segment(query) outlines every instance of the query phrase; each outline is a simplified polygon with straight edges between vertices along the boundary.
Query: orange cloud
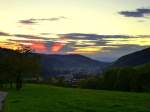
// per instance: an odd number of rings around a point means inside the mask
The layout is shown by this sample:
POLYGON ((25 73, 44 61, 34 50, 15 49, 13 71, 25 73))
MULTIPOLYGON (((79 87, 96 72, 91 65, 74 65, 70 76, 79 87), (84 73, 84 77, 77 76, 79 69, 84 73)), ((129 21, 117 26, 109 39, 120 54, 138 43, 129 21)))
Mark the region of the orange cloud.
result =
POLYGON ((31 47, 30 45, 31 49, 33 49, 37 52, 40 52, 41 53, 46 51, 47 49, 44 43, 40 42, 36 43, 32 43, 31 47))
POLYGON ((64 46, 64 44, 59 42, 54 42, 56 43, 52 44, 51 51, 54 53, 56 53, 60 51, 64 46))

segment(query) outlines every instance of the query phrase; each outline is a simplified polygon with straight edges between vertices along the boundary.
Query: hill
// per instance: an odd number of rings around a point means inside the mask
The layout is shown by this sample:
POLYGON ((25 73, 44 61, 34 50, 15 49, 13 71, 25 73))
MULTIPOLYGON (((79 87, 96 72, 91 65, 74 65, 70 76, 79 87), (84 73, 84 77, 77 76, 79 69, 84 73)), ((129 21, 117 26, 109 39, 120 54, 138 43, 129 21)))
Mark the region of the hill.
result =
POLYGON ((114 61, 113 66, 123 67, 128 66, 135 66, 144 64, 149 63, 150 63, 150 48, 148 48, 146 49, 132 53, 124 56, 120 58, 115 62, 114 61))
POLYGON ((105 67, 106 67, 108 63, 97 61, 84 56, 75 54, 63 55, 50 55, 42 54, 40 55, 41 57, 41 61, 43 73, 47 76, 52 75, 58 75, 75 74, 79 74, 77 73, 84 74, 92 74, 101 73, 105 67))
MULTIPOLYGON (((43 54, 30 53, 26 54, 29 56, 33 56, 38 57, 39 61, 39 63, 41 66, 41 70, 44 77, 55 76, 61 75, 62 76, 82 75, 88 74, 91 75, 100 74, 103 70, 106 66, 107 68, 108 63, 97 61, 84 56, 75 54, 64 55, 60 55, 52 54, 54 55, 43 54)), ((4 57, 7 55, 11 57, 12 56, 18 54, 18 52, 11 50, 3 48, 0 48, 0 57, 4 57)), ((3 58, 0 58, 1 59, 3 58)))
POLYGON ((149 102, 150 100, 149 93, 135 93, 121 92, 109 91, 95 90, 79 89, 65 88, 52 86, 48 85, 33 84, 31 85, 27 85, 20 91, 18 91, 10 90, 7 98, 4 112, 132 112, 149 112, 150 110, 149 102))

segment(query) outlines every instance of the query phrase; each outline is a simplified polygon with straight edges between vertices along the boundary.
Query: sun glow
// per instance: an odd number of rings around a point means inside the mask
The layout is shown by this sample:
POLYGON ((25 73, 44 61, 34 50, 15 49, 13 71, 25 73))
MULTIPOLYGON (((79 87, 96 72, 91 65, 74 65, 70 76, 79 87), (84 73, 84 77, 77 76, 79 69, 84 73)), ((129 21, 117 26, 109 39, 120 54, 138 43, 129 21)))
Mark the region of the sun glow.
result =
POLYGON ((12 43, 10 44, 6 42, 7 43, 0 43, 0 47, 3 48, 9 49, 16 50, 20 49, 21 45, 18 43, 12 43))
POLYGON ((92 54, 98 52, 99 52, 103 49, 102 48, 101 46, 90 46, 88 47, 74 47, 75 50, 71 52, 67 52, 69 53, 82 54, 92 54))

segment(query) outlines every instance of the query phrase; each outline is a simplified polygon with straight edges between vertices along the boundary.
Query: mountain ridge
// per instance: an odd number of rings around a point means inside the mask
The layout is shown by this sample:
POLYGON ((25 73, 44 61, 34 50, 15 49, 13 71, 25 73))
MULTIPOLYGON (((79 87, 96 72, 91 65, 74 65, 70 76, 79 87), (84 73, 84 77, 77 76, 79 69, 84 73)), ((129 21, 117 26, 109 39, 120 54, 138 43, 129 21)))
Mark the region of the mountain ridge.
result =
POLYGON ((132 66, 136 66, 144 64, 150 63, 150 47, 147 48, 139 51, 138 51, 131 53, 121 57, 111 65, 119 67, 132 66))

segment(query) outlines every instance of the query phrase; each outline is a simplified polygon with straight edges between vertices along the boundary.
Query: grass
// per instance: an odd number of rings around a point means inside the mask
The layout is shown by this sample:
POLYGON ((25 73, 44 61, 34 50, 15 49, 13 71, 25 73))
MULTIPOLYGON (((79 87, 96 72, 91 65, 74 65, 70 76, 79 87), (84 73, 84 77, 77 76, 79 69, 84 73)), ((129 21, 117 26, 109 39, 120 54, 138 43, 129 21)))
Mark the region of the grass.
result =
POLYGON ((9 94, 6 100, 6 103, 4 111, 7 112, 150 112, 150 94, 148 93, 136 93, 120 92, 108 91, 94 90, 78 89, 66 88, 43 85, 29 84, 31 85, 26 85, 21 91, 17 91, 13 90, 9 91, 9 94))

